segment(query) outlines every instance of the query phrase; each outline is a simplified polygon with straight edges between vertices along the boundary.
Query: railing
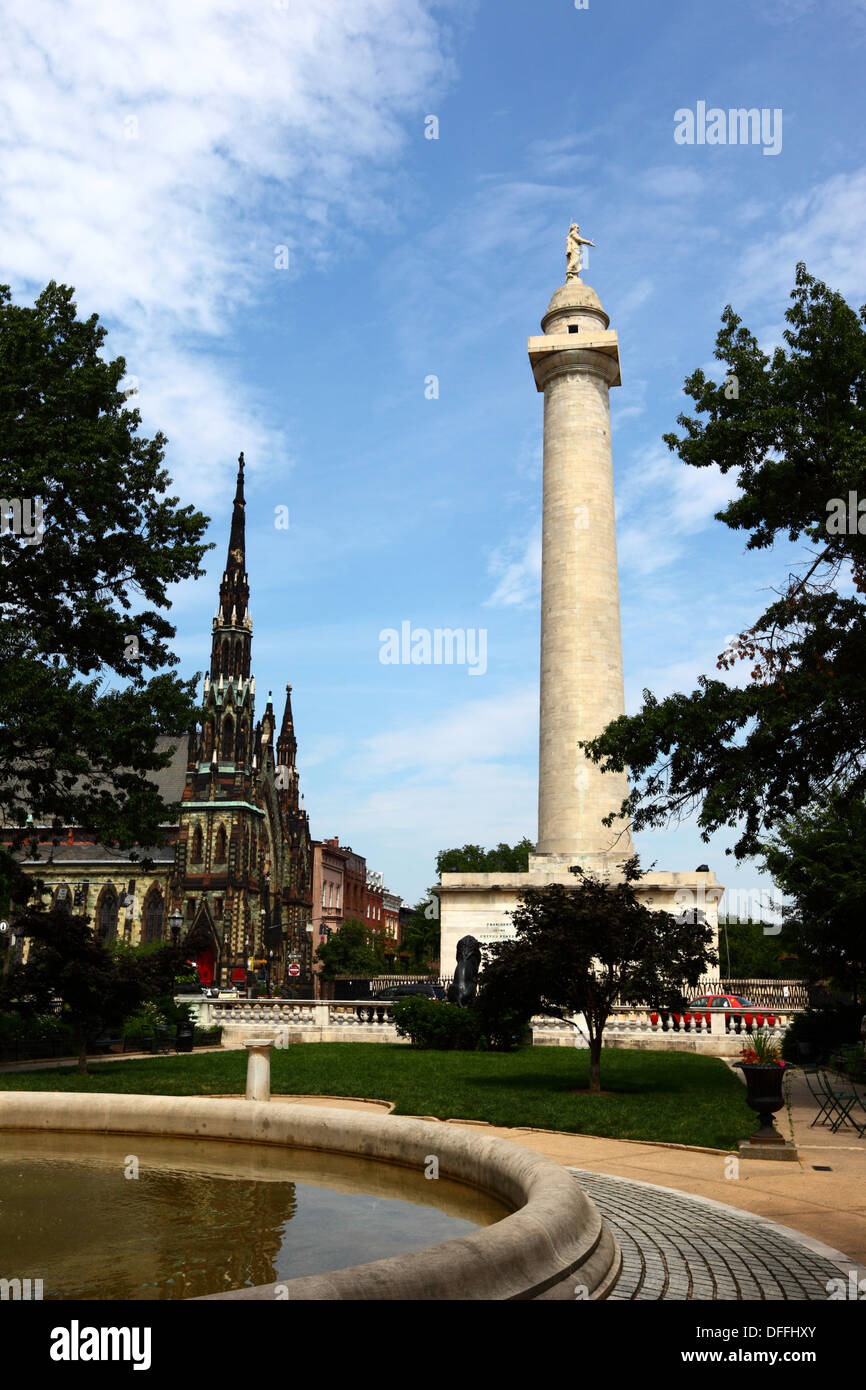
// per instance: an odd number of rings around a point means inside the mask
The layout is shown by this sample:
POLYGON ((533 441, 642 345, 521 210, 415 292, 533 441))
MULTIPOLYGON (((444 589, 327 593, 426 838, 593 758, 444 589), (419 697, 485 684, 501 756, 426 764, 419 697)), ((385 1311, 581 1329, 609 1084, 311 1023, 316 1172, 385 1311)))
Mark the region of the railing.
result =
POLYGON ((782 1035, 799 1010, 760 1010, 740 1012, 723 1008, 680 1012, 616 1006, 605 1029, 615 1036, 642 1034, 677 1033, 720 1037, 732 1034, 745 1034, 757 1027, 768 1033, 782 1035))
POLYGON ((249 1027, 266 1026, 277 1028, 343 1028, 349 1030, 359 1028, 380 1029, 385 1027, 392 1028, 389 1003, 365 1001, 319 1001, 220 999, 204 1004, 214 1024, 249 1027))
MULTIPOLYGON (((397 1035, 391 1016, 389 1003, 365 1000, 333 1001, 266 999, 238 999, 202 1000, 199 1023, 238 1029, 332 1029, 344 1031, 347 1037, 362 1031, 368 1036, 375 1033, 393 1040, 397 1035)), ((610 1038, 677 1034, 720 1038, 730 1035, 744 1035, 756 1027, 780 1037, 799 1010, 757 1009, 752 1012, 717 1009, 678 1012, 631 1006, 614 1006, 605 1031, 610 1038)), ((576 1034, 577 1030, 569 1022, 544 1016, 532 1018, 532 1030, 541 1034, 576 1034)))
POLYGON ((805 1008, 808 1003, 808 987, 804 981, 795 979, 768 979, 764 978, 736 979, 723 977, 704 978, 694 987, 690 986, 684 990, 687 998, 691 999, 697 996, 716 994, 731 994, 743 996, 756 1005, 766 1009, 792 1009, 805 1008))

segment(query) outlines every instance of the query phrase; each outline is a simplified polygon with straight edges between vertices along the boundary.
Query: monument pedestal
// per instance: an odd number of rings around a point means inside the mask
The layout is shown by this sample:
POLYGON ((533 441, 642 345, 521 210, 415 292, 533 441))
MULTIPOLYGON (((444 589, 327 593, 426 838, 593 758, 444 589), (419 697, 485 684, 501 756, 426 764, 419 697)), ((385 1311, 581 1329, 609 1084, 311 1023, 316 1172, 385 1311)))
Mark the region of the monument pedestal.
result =
MULTIPOLYGON (((525 889, 560 884, 574 888, 579 880, 569 870, 569 861, 563 856, 531 855, 528 873, 443 874, 441 884, 433 889, 440 901, 440 971, 443 976, 451 975, 456 965, 456 943, 465 935, 474 936, 483 947, 514 937, 511 915, 525 889)), ((718 931, 718 903, 724 891, 712 871, 690 873, 650 872, 635 885, 637 896, 648 907, 677 914, 694 909, 702 911, 714 934, 713 950, 717 949, 718 931)), ((607 869, 611 882, 621 880, 621 866, 611 861, 607 869)), ((600 864, 582 864, 587 870, 603 876, 604 870, 600 864)))

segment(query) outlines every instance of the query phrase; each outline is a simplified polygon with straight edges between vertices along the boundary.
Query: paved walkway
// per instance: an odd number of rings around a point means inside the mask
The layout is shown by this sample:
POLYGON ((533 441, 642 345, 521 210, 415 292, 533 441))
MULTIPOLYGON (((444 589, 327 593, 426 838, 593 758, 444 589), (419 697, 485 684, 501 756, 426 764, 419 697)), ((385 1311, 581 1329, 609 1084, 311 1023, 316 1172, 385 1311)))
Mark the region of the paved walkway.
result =
POLYGON ((856 1270, 857 1279, 866 1279, 866 1137, 860 1140, 850 1128, 832 1134, 827 1127, 809 1127, 817 1109, 801 1074, 793 1071, 787 1080, 789 1103, 781 1115, 780 1129, 798 1145, 799 1161, 786 1163, 737 1158, 734 1154, 539 1130, 477 1126, 552 1157, 570 1168, 614 1228, 624 1253, 624 1271, 614 1296, 619 1299, 827 1299, 827 1282, 856 1270))
POLYGON ((836 1259, 832 1254, 771 1222, 745 1215, 720 1204, 672 1190, 572 1168, 583 1190, 590 1196, 613 1229, 623 1252, 623 1271, 610 1298, 615 1301, 734 1301, 745 1300, 826 1301, 839 1278, 846 1289, 853 1261, 836 1259))

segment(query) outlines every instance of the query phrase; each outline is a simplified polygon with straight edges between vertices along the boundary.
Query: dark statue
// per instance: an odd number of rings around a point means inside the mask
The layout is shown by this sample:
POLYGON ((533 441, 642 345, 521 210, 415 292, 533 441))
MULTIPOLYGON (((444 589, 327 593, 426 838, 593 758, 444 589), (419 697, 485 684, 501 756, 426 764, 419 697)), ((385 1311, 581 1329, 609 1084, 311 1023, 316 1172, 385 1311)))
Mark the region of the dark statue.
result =
POLYGON ((481 961, 481 945, 472 935, 467 935, 458 941, 456 949, 457 960, 453 982, 448 986, 447 997, 449 1002, 465 1007, 475 998, 478 977, 481 961))

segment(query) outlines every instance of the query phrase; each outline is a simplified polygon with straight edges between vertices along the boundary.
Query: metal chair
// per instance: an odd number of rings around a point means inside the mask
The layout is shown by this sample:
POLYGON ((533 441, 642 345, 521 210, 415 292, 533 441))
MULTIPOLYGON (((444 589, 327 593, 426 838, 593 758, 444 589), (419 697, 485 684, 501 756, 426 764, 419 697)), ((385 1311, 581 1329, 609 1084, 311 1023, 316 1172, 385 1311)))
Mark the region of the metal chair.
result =
POLYGON ((811 1123, 810 1128, 819 1123, 826 1124, 831 1120, 835 1105, 824 1086, 821 1069, 816 1065, 803 1065, 800 1069, 806 1081, 809 1091, 819 1108, 811 1123))

